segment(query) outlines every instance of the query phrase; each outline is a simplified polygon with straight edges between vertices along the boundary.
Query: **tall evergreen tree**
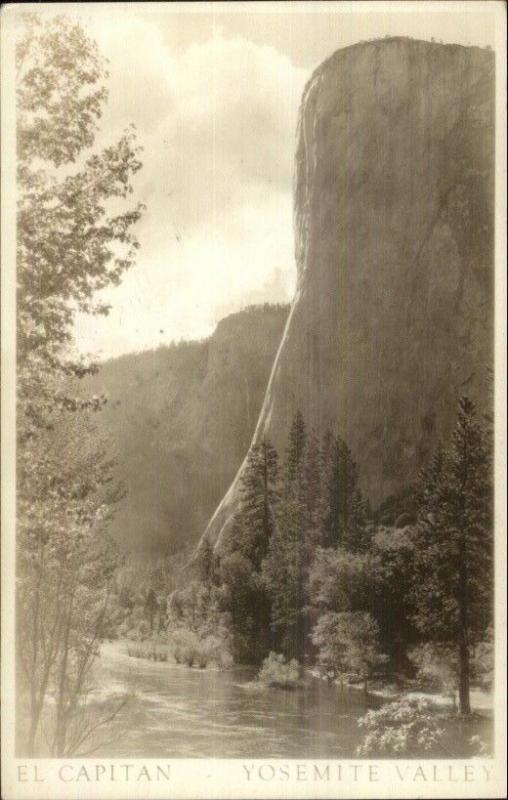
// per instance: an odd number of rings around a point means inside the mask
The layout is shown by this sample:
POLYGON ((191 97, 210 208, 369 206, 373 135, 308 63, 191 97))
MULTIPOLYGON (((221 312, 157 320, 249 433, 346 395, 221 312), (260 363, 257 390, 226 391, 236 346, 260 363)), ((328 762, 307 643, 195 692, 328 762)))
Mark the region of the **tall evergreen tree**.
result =
POLYGON ((305 539, 306 549, 310 558, 319 542, 319 526, 321 510, 321 463, 319 441, 314 431, 311 431, 308 436, 304 457, 302 481, 302 498, 304 506, 305 539))
POLYGON ((200 580, 203 584, 210 585, 212 582, 214 562, 214 552, 213 547, 208 537, 205 537, 200 547, 198 555, 198 567, 200 580))
POLYGON ((303 416, 301 412, 297 410, 291 425, 289 433, 289 439, 286 457, 286 494, 290 494, 296 491, 300 491, 303 481, 303 474, 304 460, 307 436, 306 428, 303 416))
POLYGON ((278 507, 276 525, 271 538, 267 556, 263 564, 263 579, 269 595, 271 604, 271 626, 276 638, 276 645, 289 657, 301 658, 304 650, 305 637, 304 610, 306 606, 306 590, 307 568, 311 553, 308 539, 312 524, 312 514, 317 501, 319 478, 317 446, 313 446, 312 437, 308 438, 302 412, 297 411, 290 426, 284 471, 284 491, 278 507))
POLYGON ((297 495, 281 500, 277 517, 277 525, 270 542, 268 554, 263 564, 263 577, 271 602, 271 626, 276 638, 276 646, 289 658, 301 659, 304 653, 305 635, 304 618, 305 598, 304 594, 307 562, 302 534, 303 504, 297 495))
POLYGON ((419 518, 418 559, 414 593, 417 610, 414 620, 418 628, 431 641, 451 644, 457 651, 460 712, 470 713, 470 662, 472 648, 483 638, 492 619, 493 593, 493 525, 492 510, 493 492, 491 455, 488 435, 478 421, 474 405, 466 396, 459 400, 457 422, 449 451, 436 455, 428 472, 424 473, 421 480, 419 518))
POLYGON ((275 525, 276 508, 278 500, 277 482, 278 472, 278 455, 269 440, 264 440, 258 445, 253 446, 249 452, 240 490, 240 507, 233 521, 228 540, 224 546, 220 569, 224 586, 225 607, 231 614, 234 651, 238 659, 245 662, 258 661, 263 657, 270 644, 270 602, 261 575, 262 563, 268 552, 269 544, 275 525))
POLYGON ((249 452, 247 459, 247 466, 243 474, 240 495, 241 499, 238 523, 241 529, 240 542, 244 555, 252 561, 254 568, 258 570, 267 552, 270 538, 273 530, 275 509, 278 496, 277 492, 278 460, 277 452, 268 440, 264 439, 259 445, 254 445, 249 452))
POLYGON ((332 441, 329 447, 327 461, 324 465, 325 471, 323 495, 322 524, 322 544, 326 547, 342 546, 354 552, 360 551, 365 548, 365 505, 358 485, 357 468, 349 449, 341 437, 336 436, 332 441))

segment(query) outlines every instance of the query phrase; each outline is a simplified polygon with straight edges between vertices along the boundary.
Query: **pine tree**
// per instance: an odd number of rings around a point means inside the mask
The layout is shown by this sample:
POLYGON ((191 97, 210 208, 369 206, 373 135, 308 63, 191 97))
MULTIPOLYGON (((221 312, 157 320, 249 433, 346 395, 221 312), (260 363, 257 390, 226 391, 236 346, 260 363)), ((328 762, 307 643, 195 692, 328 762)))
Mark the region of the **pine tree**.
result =
POLYGON ((254 445, 249 452, 247 459, 247 464, 242 479, 240 494, 241 499, 237 522, 239 535, 238 539, 246 557, 251 560, 255 569, 259 570, 261 563, 267 552, 269 542, 273 529, 275 508, 278 498, 277 487, 278 465, 278 457, 276 451, 268 440, 264 439, 259 445, 254 445))
POLYGON ((465 714, 470 713, 470 661, 472 648, 484 637, 492 618, 493 588, 493 535, 491 453, 487 434, 478 421, 474 405, 466 396, 459 400, 457 423, 448 452, 438 452, 429 469, 421 478, 419 518, 418 561, 414 592, 416 607, 415 624, 433 642, 452 644, 457 649, 460 711, 465 714))
POLYGON ((205 537, 200 547, 198 555, 198 561, 199 577, 202 583, 209 585, 212 583, 214 560, 214 552, 213 547, 208 537, 205 537))
POLYGON ((278 506, 277 523, 271 539, 268 555, 263 565, 263 576, 271 601, 271 625, 276 637, 277 644, 287 657, 301 659, 305 652, 311 625, 308 616, 308 606, 307 585, 310 567, 316 547, 319 543, 320 500, 321 496, 320 454, 317 437, 313 431, 308 435, 302 413, 297 411, 290 427, 284 472, 285 480, 283 495, 278 506))
POLYGON ((421 471, 418 477, 416 489, 416 494, 419 511, 419 523, 421 528, 426 527, 434 523, 439 501, 439 489, 443 480, 445 464, 445 453, 442 444, 439 443, 428 468, 421 471))
POLYGON ((358 485, 357 468, 349 449, 341 437, 336 436, 331 442, 327 450, 327 461, 324 465, 325 473, 323 493, 322 522, 322 544, 326 547, 342 546, 354 552, 360 551, 365 548, 365 505, 358 485))
POLYGON ((154 621, 154 616, 158 608, 158 604, 156 596, 154 589, 151 586, 146 597, 145 606, 145 612, 148 618, 150 630, 150 633, 153 633, 154 621))
POLYGON ((319 544, 319 527, 321 508, 321 457, 318 438, 313 430, 308 435, 304 458, 302 481, 302 498, 304 506, 305 541, 308 556, 311 557, 315 549, 319 544))
POLYGON ((297 496, 281 499, 278 511, 276 528, 270 542, 268 554, 263 564, 263 580, 269 594, 271 603, 271 626, 276 638, 276 646, 289 658, 301 659, 304 651, 305 633, 303 618, 305 603, 304 591, 306 574, 306 562, 304 540, 302 536, 302 524, 304 513, 302 502, 297 496))
POLYGON ((307 436, 305 424, 303 416, 298 409, 291 424, 289 435, 289 439, 286 457, 286 494, 300 491, 303 480, 303 474, 304 460, 307 436))
POLYGON ((221 561, 221 572, 225 598, 225 609, 231 613, 232 629, 235 653, 238 659, 245 662, 260 661, 269 647, 270 637, 270 603, 261 575, 262 563, 267 554, 275 525, 276 508, 278 500, 277 482, 278 472, 278 455, 269 440, 264 440, 258 445, 254 445, 249 452, 240 490, 240 507, 234 518, 228 539, 224 546, 221 561))

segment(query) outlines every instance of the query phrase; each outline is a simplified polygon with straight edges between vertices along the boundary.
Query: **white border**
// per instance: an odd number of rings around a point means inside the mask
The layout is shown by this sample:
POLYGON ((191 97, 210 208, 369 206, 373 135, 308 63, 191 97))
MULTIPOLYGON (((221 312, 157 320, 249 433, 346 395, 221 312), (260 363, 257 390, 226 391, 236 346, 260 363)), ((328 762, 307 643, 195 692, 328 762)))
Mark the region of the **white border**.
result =
MULTIPOLYGON (((354 13, 391 12, 423 13, 448 12, 495 14, 497 28, 496 57, 497 144, 496 157, 496 244, 495 351, 496 495, 496 683, 495 724, 496 758, 491 760, 385 761, 330 761, 246 759, 225 760, 189 759, 166 760, 90 759, 63 761, 47 759, 29 760, 14 758, 14 583, 15 459, 15 167, 14 158, 15 144, 12 22, 18 9, 29 10, 29 5, 3 6, 1 15, 2 131, 1 239, 2 273, 2 493, 2 797, 8 800, 75 798, 248 798, 409 798, 418 797, 469 798, 506 796, 506 566, 506 212, 506 20, 504 3, 498 2, 333 2, 247 3, 193 3, 171 6, 172 13, 232 12, 237 13, 329 13, 335 11, 354 13), (128 781, 123 776, 125 764, 131 765, 128 781), (99 775, 99 780, 88 780, 82 770, 84 765, 88 777, 99 775), (319 778, 329 766, 329 780, 319 778), (115 780, 110 779, 112 765, 116 768, 115 780), (170 779, 163 778, 169 767, 170 779), (142 770, 143 764, 152 781, 142 770)), ((84 4, 51 4, 52 11, 83 8, 84 4)), ((144 2, 143 9, 161 12, 164 5, 144 2)), ((88 3, 86 10, 105 8, 102 4, 88 3)), ((134 3, 114 4, 118 12, 134 3)), ((38 11, 50 4, 35 4, 38 11)))

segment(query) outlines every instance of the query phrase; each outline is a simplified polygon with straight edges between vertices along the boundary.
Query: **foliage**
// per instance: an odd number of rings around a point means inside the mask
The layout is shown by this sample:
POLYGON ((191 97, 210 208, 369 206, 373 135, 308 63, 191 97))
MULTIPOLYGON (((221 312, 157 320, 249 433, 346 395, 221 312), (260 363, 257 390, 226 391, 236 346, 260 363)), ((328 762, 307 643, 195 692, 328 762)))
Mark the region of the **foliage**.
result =
POLYGON ((176 662, 203 668, 210 664, 214 664, 220 668, 228 668, 233 661, 234 641, 230 631, 231 625, 228 613, 223 610, 224 601, 220 590, 209 580, 205 583, 192 581, 185 590, 176 592, 172 595, 168 610, 168 620, 167 635, 170 649, 176 662))
POLYGON ((107 95, 103 82, 108 74, 96 46, 81 27, 64 16, 55 16, 42 23, 39 15, 26 14, 24 30, 17 43, 16 55, 17 77, 17 171, 18 203, 17 231, 18 323, 18 363, 24 377, 24 369, 80 369, 63 359, 63 346, 70 341, 73 311, 77 308, 93 313, 107 313, 107 306, 94 300, 94 292, 118 283, 123 273, 132 265, 138 244, 131 230, 143 210, 140 204, 126 211, 120 211, 120 204, 132 191, 130 178, 141 168, 132 128, 115 143, 98 152, 90 152, 107 95))
POLYGON ((487 691, 491 690, 494 680, 494 658, 495 654, 494 645, 494 631, 491 625, 486 632, 486 637, 476 645, 472 653, 471 666, 472 674, 477 684, 487 691))
POLYGON ((178 628, 170 634, 169 641, 170 647, 176 662, 187 664, 187 666, 193 666, 199 647, 199 637, 194 631, 184 628, 178 628))
POLYGON ((376 510, 374 517, 375 523, 380 526, 395 527, 403 527, 406 525, 413 525, 416 520, 417 511, 416 494, 415 487, 410 484, 395 495, 391 495, 384 500, 376 510))
POLYGON ((352 457, 351 451, 341 437, 337 436, 329 442, 327 457, 324 466, 324 484, 323 495, 324 501, 322 527, 322 543, 324 547, 337 546, 342 546, 353 552, 365 550, 367 544, 366 519, 366 511, 365 504, 358 485, 357 467, 352 457))
POLYGON ((306 443, 299 495, 303 506, 303 519, 305 556, 308 564, 310 564, 317 546, 321 543, 321 527, 323 508, 321 463, 322 465, 322 451, 316 431, 312 430, 306 434, 306 443))
POLYGON ((413 596, 416 609, 414 619, 418 630, 429 640, 455 647, 458 653, 459 698, 461 713, 470 713, 471 651, 483 637, 492 620, 493 606, 493 545, 491 444, 489 432, 478 420, 474 404, 466 397, 461 397, 458 406, 457 422, 449 449, 438 451, 428 470, 423 472, 420 480, 417 547, 417 571, 413 587, 413 596))
POLYGON ((372 581, 370 557, 364 554, 351 553, 342 548, 317 548, 309 575, 309 592, 310 600, 315 607, 321 610, 329 610, 338 612, 363 610, 368 606, 370 589, 372 581))
POLYGON ((271 625, 276 637, 276 641, 286 656, 302 659, 304 647, 304 632, 303 617, 305 605, 305 588, 306 564, 303 531, 303 514, 302 505, 297 498, 283 498, 278 508, 277 525, 270 541, 268 553, 263 565, 262 577, 271 601, 271 625))
POLYGON ((275 450, 266 439, 252 447, 247 458, 246 468, 242 476, 240 509, 235 517, 218 569, 222 590, 221 594, 222 608, 229 613, 234 645, 235 660, 254 663, 260 659, 267 647, 270 608, 261 574, 263 560, 267 554, 275 523, 275 509, 278 498, 277 491, 278 459, 275 450))
POLYGON ((388 528, 381 526, 373 531, 370 553, 371 590, 370 607, 379 625, 381 641, 385 652, 389 655, 394 669, 403 671, 407 669, 407 651, 419 638, 413 620, 415 610, 412 601, 412 591, 415 579, 416 541, 416 531, 414 526, 407 526, 403 528, 388 528))
POLYGON ((265 439, 258 445, 252 446, 247 457, 247 465, 242 477, 241 492, 241 506, 235 540, 235 550, 241 553, 251 561, 255 570, 259 570, 263 559, 266 555, 274 524, 274 514, 277 497, 276 485, 278 472, 278 455, 269 441, 265 439))
POLYGON ((202 637, 194 631, 181 627, 173 630, 169 635, 169 646, 175 660, 179 664, 185 664, 190 667, 195 666, 204 668, 210 664, 214 664, 220 668, 226 669, 232 665, 232 659, 227 632, 219 630, 216 634, 202 637))
POLYGON ((290 427, 288 439, 289 439, 286 460, 286 473, 285 478, 286 492, 299 491, 303 481, 303 475, 306 451, 307 433, 303 416, 299 409, 297 410, 290 427))
POLYGON ((265 590, 260 582, 260 575, 254 571, 252 563, 239 553, 232 552, 220 561, 220 608, 227 615, 233 642, 233 652, 236 663, 257 663, 266 647, 269 624, 269 609, 265 590))
MULTIPOLYGON (((141 205, 123 211, 123 202, 131 192, 131 179, 141 166, 132 129, 116 142, 97 152, 91 150, 106 97, 104 63, 84 30, 64 16, 49 17, 42 23, 40 15, 26 14, 16 46, 17 112, 17 372, 18 410, 17 647, 22 674, 21 693, 29 708, 30 723, 26 738, 29 756, 41 751, 43 737, 52 756, 69 756, 80 751, 102 720, 89 720, 87 709, 93 663, 104 631, 112 574, 118 556, 107 529, 120 495, 112 480, 112 462, 90 416, 101 407, 101 398, 79 399, 75 380, 94 368, 71 356, 72 324, 76 310, 105 314, 108 308, 94 298, 94 293, 116 283, 133 262, 137 244, 131 228, 141 215, 141 205)), ((102 722, 110 720, 114 711, 108 710, 102 722)))
POLYGON ((168 659, 168 651, 167 647, 162 646, 153 641, 150 641, 146 644, 129 644, 127 647, 127 653, 130 657, 146 659, 156 662, 166 662, 168 659))
POLYGON ((357 755, 367 757, 429 757, 440 753, 439 748, 445 733, 444 729, 425 701, 406 698, 386 705, 377 711, 372 710, 359 720, 358 725, 367 731, 362 743, 357 750, 357 755))
POLYGON ((262 683, 273 688, 288 689, 297 689, 301 684, 301 670, 298 662, 295 658, 286 662, 284 655, 270 652, 268 656, 264 661, 258 675, 258 680, 262 683))
POLYGON ((17 559, 17 653, 20 664, 21 688, 28 696, 31 723, 27 736, 28 749, 33 753, 43 731, 52 754, 69 754, 84 741, 78 714, 83 698, 88 693, 91 671, 98 645, 104 634, 112 575, 118 560, 116 548, 108 533, 108 522, 122 493, 110 481, 111 465, 103 448, 97 449, 92 420, 86 410, 72 414, 55 410, 52 416, 52 429, 42 431, 29 449, 23 448, 19 458, 20 480, 25 487, 30 482, 31 494, 20 493, 18 502, 17 559), (52 694, 56 710, 52 725, 44 713, 46 701, 52 694))
POLYGON ((476 734, 471 737, 469 741, 469 745, 472 751, 472 756, 482 758, 492 758, 494 754, 490 745, 490 744, 483 740, 479 734, 476 734))
MULTIPOLYGON (((320 442, 314 432, 308 432, 302 415, 297 411, 289 429, 286 456, 280 465, 274 448, 267 440, 251 448, 242 478, 240 506, 219 548, 203 542, 198 565, 200 579, 178 593, 181 620, 198 634, 207 618, 210 632, 214 630, 209 613, 210 607, 231 634, 231 651, 236 662, 257 663, 270 652, 279 652, 282 659, 309 660, 314 657, 332 674, 363 682, 365 691, 372 676, 389 668, 400 670, 400 678, 419 668, 419 678, 451 694, 460 662, 448 636, 453 627, 453 605, 442 605, 451 586, 441 582, 441 553, 452 547, 452 540, 460 535, 453 513, 460 505, 456 495, 464 433, 456 435, 449 452, 440 451, 416 488, 386 502, 383 513, 393 519, 390 528, 368 519, 368 508, 361 495, 351 453, 341 438, 327 433, 320 442), (448 542, 431 538, 437 531, 442 538, 446 529, 448 542)), ((478 474, 463 491, 476 514, 471 536, 488 532, 487 485, 488 461, 486 457, 477 462, 478 474)), ((487 642, 485 625, 490 616, 486 613, 473 621, 479 640, 471 640, 470 675, 488 684, 492 646, 487 642)), ((464 401, 463 412, 470 415, 473 409, 464 401)), ((469 423, 464 419, 460 424, 463 430, 469 423)), ((482 613, 488 608, 480 602, 482 613)))
POLYGON ((364 612, 343 612, 339 613, 327 612, 320 617, 313 631, 313 641, 319 649, 319 661, 329 670, 338 675, 352 674, 362 680, 367 691, 368 680, 376 668, 385 663, 387 657, 379 652, 379 632, 377 624, 371 616, 364 612))
POLYGON ((431 687, 437 688, 445 693, 456 708, 456 694, 458 687, 458 653, 450 647, 428 642, 417 645, 410 651, 409 656, 418 668, 417 677, 429 683, 431 687))
POLYGON ((231 651, 231 643, 229 635, 225 629, 219 629, 217 633, 213 635, 209 635, 205 638, 202 646, 206 657, 206 663, 214 665, 222 669, 227 669, 231 667, 233 663, 233 659, 231 651))
POLYGON ((140 642, 144 642, 150 638, 150 627, 148 622, 145 618, 143 611, 140 607, 136 607, 133 612, 122 627, 121 634, 126 635, 129 640, 140 642))

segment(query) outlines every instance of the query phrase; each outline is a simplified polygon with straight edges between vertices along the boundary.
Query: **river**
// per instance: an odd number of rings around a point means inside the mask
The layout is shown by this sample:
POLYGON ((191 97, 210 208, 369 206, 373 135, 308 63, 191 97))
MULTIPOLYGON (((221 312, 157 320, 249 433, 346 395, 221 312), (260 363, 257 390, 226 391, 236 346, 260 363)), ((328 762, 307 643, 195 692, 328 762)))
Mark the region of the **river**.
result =
POLYGON ((311 677, 307 688, 290 691, 262 687, 255 682, 255 669, 236 667, 228 671, 202 670, 169 663, 160 663, 129 657, 124 642, 115 642, 102 645, 96 676, 101 696, 109 698, 131 692, 130 700, 103 732, 104 741, 97 750, 101 757, 146 758, 246 757, 256 758, 345 758, 353 756, 361 737, 356 719, 365 713, 366 707, 362 693, 353 690, 339 694, 337 687, 311 677))

